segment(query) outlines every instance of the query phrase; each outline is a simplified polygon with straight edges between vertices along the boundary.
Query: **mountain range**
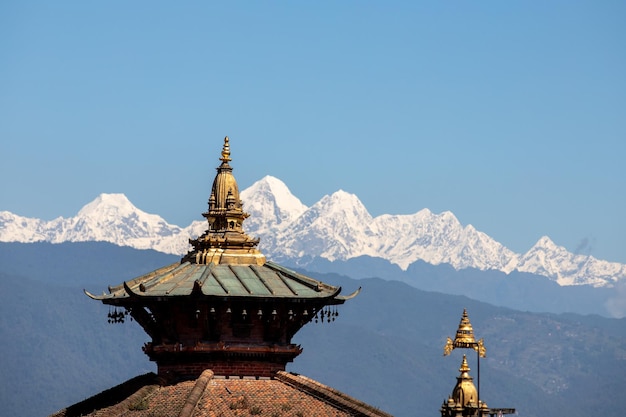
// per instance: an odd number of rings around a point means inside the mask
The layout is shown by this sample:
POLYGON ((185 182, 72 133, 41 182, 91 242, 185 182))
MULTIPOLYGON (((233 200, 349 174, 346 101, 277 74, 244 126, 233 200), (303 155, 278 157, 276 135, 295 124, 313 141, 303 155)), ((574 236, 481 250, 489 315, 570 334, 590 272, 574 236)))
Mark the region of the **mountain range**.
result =
MULTIPOLYGON (((281 180, 267 175, 240 193, 245 209, 250 215, 244 225, 246 233, 261 238, 260 248, 271 259, 304 267, 318 258, 334 261, 344 261, 363 256, 383 259, 405 270, 418 261, 434 265, 448 264, 457 270, 470 269, 502 271, 507 274, 516 271, 544 276, 562 286, 589 285, 596 287, 611 287, 626 278, 626 265, 597 259, 592 256, 571 253, 545 235, 524 254, 515 253, 494 239, 470 225, 462 225, 452 212, 434 213, 427 209, 406 215, 384 214, 373 218, 356 195, 340 190, 325 196, 309 208, 296 198, 281 180)), ((103 241, 139 249, 153 249, 164 253, 181 255, 188 251, 188 238, 196 237, 206 230, 206 221, 196 221, 184 228, 170 224, 158 215, 146 213, 136 207, 122 194, 101 194, 71 218, 60 217, 50 221, 23 217, 7 211, 0 211, 0 242, 66 242, 103 241)))

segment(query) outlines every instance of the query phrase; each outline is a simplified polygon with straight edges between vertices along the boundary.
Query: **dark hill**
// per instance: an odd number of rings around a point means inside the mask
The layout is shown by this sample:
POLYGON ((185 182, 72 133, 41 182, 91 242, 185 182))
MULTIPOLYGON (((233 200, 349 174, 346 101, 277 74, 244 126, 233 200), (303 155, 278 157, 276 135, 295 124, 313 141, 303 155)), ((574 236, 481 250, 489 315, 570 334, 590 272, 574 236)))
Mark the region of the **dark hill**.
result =
POLYGON ((0 242, 0 272, 24 276, 40 282, 45 282, 53 284, 77 286, 81 288, 86 284, 98 286, 100 288, 89 288, 94 291, 106 289, 108 285, 115 284, 138 276, 162 266, 178 261, 180 257, 166 254, 152 250, 136 250, 131 248, 118 246, 104 242, 89 242, 52 244, 43 242, 31 243, 10 243, 0 242))
MULTIPOLYGON (((358 285, 364 286, 361 294, 342 308, 337 322, 330 325, 309 325, 298 334, 297 340, 306 348, 293 367, 310 376, 328 381, 335 387, 361 398, 375 398, 374 404, 399 416, 433 415, 453 388, 463 352, 454 351, 449 358, 442 355, 446 336, 454 337, 463 307, 468 309, 477 337, 484 337, 488 350, 486 359, 481 360, 481 396, 492 407, 516 407, 521 415, 530 416, 559 415, 577 416, 602 415, 622 415, 613 406, 626 406, 617 389, 626 385, 626 320, 608 319, 597 316, 564 315, 528 313, 493 306, 464 297, 417 290, 399 282, 389 282, 378 279, 353 280, 330 274, 311 274, 321 279, 341 285, 349 290, 358 285), (369 383, 354 384, 355 379, 369 383), (347 369, 350 362, 353 370, 347 369)), ((473 376, 477 377, 475 352, 467 352, 473 376)))

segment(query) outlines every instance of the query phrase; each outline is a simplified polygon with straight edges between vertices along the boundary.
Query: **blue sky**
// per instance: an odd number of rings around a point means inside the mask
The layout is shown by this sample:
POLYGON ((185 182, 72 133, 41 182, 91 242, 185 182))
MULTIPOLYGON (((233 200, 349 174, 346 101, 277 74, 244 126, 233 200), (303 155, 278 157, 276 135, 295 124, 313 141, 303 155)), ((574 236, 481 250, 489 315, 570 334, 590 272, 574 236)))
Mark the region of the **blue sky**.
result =
POLYGON ((236 176, 242 189, 268 174, 280 178, 308 206, 339 188, 358 195, 372 215, 413 213, 425 207, 435 212, 452 211, 463 224, 471 224, 517 252, 526 252, 543 234, 571 250, 626 264, 626 3, 621 1, 435 1, 423 2, 316 1, 312 2, 150 2, 146 1, 60 2, 4 1, 0 5, 0 210, 46 219, 71 216, 102 192, 123 192, 140 209, 163 216, 168 222, 185 226, 204 212, 224 135, 230 135, 236 176))

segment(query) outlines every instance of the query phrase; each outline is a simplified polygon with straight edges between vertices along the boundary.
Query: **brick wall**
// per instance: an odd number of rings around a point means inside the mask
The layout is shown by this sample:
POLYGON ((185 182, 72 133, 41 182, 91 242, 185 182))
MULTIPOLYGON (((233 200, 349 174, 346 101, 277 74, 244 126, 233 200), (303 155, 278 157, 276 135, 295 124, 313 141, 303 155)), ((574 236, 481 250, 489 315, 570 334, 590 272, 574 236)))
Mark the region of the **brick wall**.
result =
POLYGON ((158 375, 167 378, 197 378, 204 370, 209 369, 213 371, 215 375, 219 376, 240 377, 246 376, 261 377, 272 377, 279 371, 285 371, 285 363, 279 363, 259 361, 236 361, 218 360, 209 362, 169 363, 158 363, 158 375))

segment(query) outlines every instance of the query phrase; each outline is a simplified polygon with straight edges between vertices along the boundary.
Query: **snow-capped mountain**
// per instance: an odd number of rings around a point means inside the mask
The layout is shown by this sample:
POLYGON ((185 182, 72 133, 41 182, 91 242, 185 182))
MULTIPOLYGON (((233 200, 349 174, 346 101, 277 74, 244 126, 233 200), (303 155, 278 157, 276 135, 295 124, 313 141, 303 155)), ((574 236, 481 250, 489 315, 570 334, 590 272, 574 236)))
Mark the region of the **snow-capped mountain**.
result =
POLYGON ((301 215, 307 208, 298 198, 294 196, 283 182, 276 178, 271 176, 266 176, 241 192, 240 196, 244 204, 244 210, 251 215, 245 222, 245 227, 246 231, 254 231, 254 233, 266 235, 279 228, 291 223, 301 215))
POLYGON ((549 277, 562 285, 573 285, 590 284, 596 286, 603 286, 610 285, 626 277, 626 265, 597 259, 592 256, 569 253, 564 247, 556 245, 549 237, 543 236, 527 253, 519 257, 515 269, 521 271, 549 277))
POLYGON ((102 194, 78 211, 77 216, 66 219, 62 217, 47 222, 37 219, 31 219, 18 216, 6 211, 0 212, 0 241, 34 242, 39 241, 47 241, 52 243, 90 241, 106 241, 122 246, 129 246, 139 249, 153 249, 167 253, 183 253, 187 251, 189 230, 192 226, 185 229, 169 224, 158 215, 149 214, 137 208, 122 194, 102 194))
MULTIPOLYGON (((574 254, 555 244, 547 237, 543 237, 525 254, 515 253, 471 225, 463 226, 451 212, 436 214, 424 209, 409 215, 384 215, 372 217, 356 195, 340 190, 308 207, 292 194, 284 183, 268 175, 241 192, 244 208, 250 215, 244 225, 246 233, 261 238, 260 248, 269 258, 280 261, 290 260, 304 266, 314 257, 322 257, 331 261, 348 259, 364 255, 385 259, 405 269, 412 263, 421 260, 433 264, 451 264, 455 269, 474 268, 484 270, 498 270, 508 273, 515 270, 546 276, 562 285, 580 285, 609 286, 626 277, 626 265, 599 260, 594 257, 574 254)), ((188 238, 202 234, 207 226, 206 221, 195 221, 185 228, 169 224, 157 215, 145 213, 137 208, 122 194, 102 194, 82 208, 76 216, 68 219, 58 218, 48 222, 19 216, 5 211, 0 213, 0 242, 26 242, 45 241, 56 243, 67 241, 104 241, 140 249, 153 249, 167 253, 184 254, 189 249, 188 238)))
POLYGON ((297 258, 315 256, 323 257, 332 261, 350 258, 366 252, 369 239, 373 234, 369 227, 372 218, 356 196, 340 190, 330 196, 326 196, 305 211, 292 222, 284 227, 276 236, 275 241, 268 240, 268 243, 275 243, 274 247, 268 245, 267 251, 283 258, 297 258))

